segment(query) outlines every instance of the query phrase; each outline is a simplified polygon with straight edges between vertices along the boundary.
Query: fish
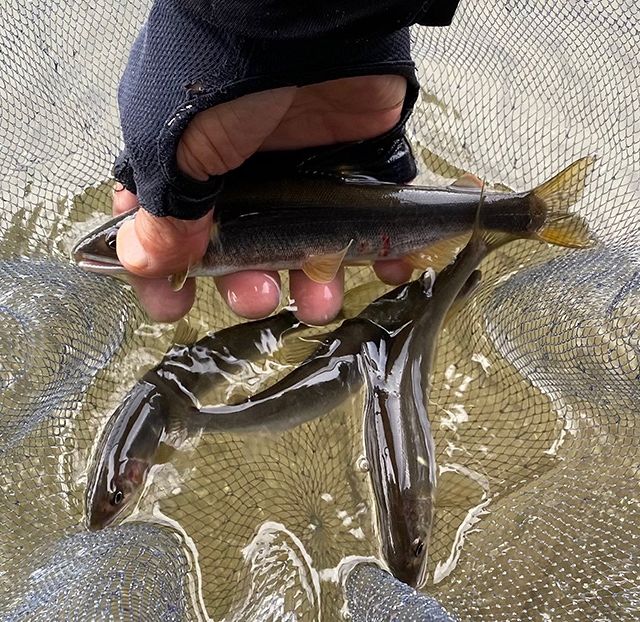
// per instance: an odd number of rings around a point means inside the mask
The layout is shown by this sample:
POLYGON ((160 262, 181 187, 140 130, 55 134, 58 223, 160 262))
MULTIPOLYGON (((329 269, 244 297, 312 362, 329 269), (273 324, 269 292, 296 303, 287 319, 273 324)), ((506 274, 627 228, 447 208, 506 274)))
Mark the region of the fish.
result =
POLYGON ((395 577, 416 588, 425 582, 431 526, 433 521, 436 478, 435 452, 427 408, 439 335, 452 310, 469 297, 479 282, 479 264, 491 253, 505 244, 520 239, 547 239, 560 246, 571 248, 586 248, 593 244, 587 223, 568 209, 579 198, 586 178, 580 161, 540 187, 529 219, 523 219, 519 231, 495 231, 484 227, 485 196, 480 193, 472 236, 461 252, 435 277, 432 271, 425 271, 418 280, 395 290, 390 299, 408 297, 405 305, 389 305, 389 298, 374 302, 352 321, 346 321, 298 368, 272 386, 238 404, 201 408, 197 417, 202 428, 208 431, 255 430, 287 430, 329 412, 365 381, 367 385, 364 431, 365 449, 373 492, 382 555, 395 577), (392 309, 396 315, 385 316, 392 309))
POLYGON ((472 237, 452 262, 444 267, 431 282, 429 299, 414 322, 396 336, 388 352, 372 352, 369 356, 369 372, 364 431, 365 451, 370 471, 382 555, 396 578, 416 588, 423 586, 426 581, 429 542, 435 507, 436 473, 435 450, 428 410, 428 401, 432 386, 435 356, 442 329, 454 307, 458 307, 470 297, 479 284, 481 273, 478 267, 486 257, 499 248, 518 239, 540 239, 539 230, 552 226, 553 233, 544 237, 558 245, 569 247, 587 247, 593 243, 584 220, 567 210, 581 193, 584 180, 583 173, 569 168, 538 190, 538 195, 547 205, 546 215, 535 217, 524 230, 511 232, 490 230, 483 227, 484 193, 480 196, 472 237))
MULTIPOLYGON (((365 379, 365 372, 362 365, 363 355, 371 343, 378 344, 389 339, 399 330, 419 316, 424 292, 425 271, 419 279, 400 286, 371 303, 356 317, 346 320, 334 331, 318 339, 318 344, 301 364, 273 385, 235 404, 205 405, 192 417, 201 423, 205 431, 216 432, 232 431, 237 432, 284 431, 313 419, 337 407, 362 386, 365 379)), ((585 170, 590 164, 583 159, 578 161, 538 188, 534 193, 528 216, 519 218, 519 228, 505 233, 521 238, 552 240, 554 244, 570 248, 583 248, 593 245, 588 226, 582 217, 569 213, 568 208, 580 197, 586 178, 585 170)), ((480 194, 476 189, 476 215, 481 219, 476 225, 484 231, 502 233, 486 226, 485 212, 493 210, 492 202, 483 202, 483 211, 479 214, 477 206, 480 194)))
MULTIPOLYGON (((381 555, 396 578, 413 587, 421 587, 426 580, 426 568, 434 509, 436 482, 435 448, 426 406, 429 392, 424 380, 431 377, 431 364, 443 318, 449 315, 451 304, 434 299, 433 285, 438 279, 433 275, 424 277, 424 286, 429 292, 419 318, 399 332, 385 349, 367 352, 367 383, 363 431, 366 458, 374 500, 375 514, 381 546, 381 555)), ((479 283, 481 271, 475 270, 458 292, 451 290, 460 306, 468 299, 479 283)))
POLYGON ((224 382, 242 363, 271 355, 281 344, 284 335, 304 327, 289 310, 284 311, 265 319, 239 324, 210 334, 197 341, 195 331, 185 322, 179 323, 174 339, 175 343, 156 366, 144 374, 128 393, 110 418, 97 444, 94 461, 89 471, 85 502, 88 528, 92 530, 102 529, 112 523, 132 507, 143 487, 152 466, 165 461, 170 457, 178 440, 187 438, 198 431, 189 427, 189 420, 185 415, 198 405, 199 396, 224 382))
MULTIPOLYGON (((342 265, 362 265, 403 257, 414 268, 423 271, 430 266, 437 270, 436 258, 446 256, 441 244, 459 250, 466 242, 473 227, 478 197, 477 188, 469 188, 468 179, 464 177, 447 188, 393 184, 365 178, 328 179, 299 175, 274 179, 238 180, 227 183, 216 201, 210 240, 203 258, 183 271, 169 277, 174 290, 181 289, 187 277, 220 276, 238 271, 300 269, 312 280, 322 283, 331 281, 342 265)), ((522 230, 532 218, 541 218, 546 210, 543 185, 528 192, 486 192, 482 226, 486 229, 509 232, 522 230)), ((128 274, 116 255, 117 232, 123 223, 135 217, 135 209, 112 219, 78 240, 71 252, 76 264, 87 271, 118 276, 128 274)), ((588 157, 573 164, 571 170, 578 176, 573 191, 578 188, 588 166, 588 157)), ((540 239, 553 243, 554 228, 550 226, 537 232, 540 239)), ((444 266, 456 254, 450 252, 444 266)))

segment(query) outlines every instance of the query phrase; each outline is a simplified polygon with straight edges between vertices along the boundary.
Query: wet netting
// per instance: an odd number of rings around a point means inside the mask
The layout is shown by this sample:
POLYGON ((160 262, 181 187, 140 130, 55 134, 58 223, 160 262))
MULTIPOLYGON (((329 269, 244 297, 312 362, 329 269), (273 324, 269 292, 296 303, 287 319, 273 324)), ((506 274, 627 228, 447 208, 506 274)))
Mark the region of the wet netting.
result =
MULTIPOLYGON (((427 583, 419 595, 374 563, 379 553, 367 473, 358 468, 362 451, 362 395, 329 415, 279 436, 204 435, 154 470, 140 502, 124 523, 95 532, 86 530, 84 498, 88 467, 107 419, 139 376, 158 362, 172 341, 174 326, 149 323, 125 283, 79 271, 68 258, 72 242, 110 214, 112 164, 121 146, 115 91, 131 45, 150 7, 144 0, 93 2, 77 0, 0 0, 0 491, 0 616, 2 620, 338 620, 347 612, 353 620, 634 620, 640 617, 639 423, 640 385, 640 11, 637 1, 463 0, 450 29, 414 29, 414 48, 421 81, 421 96, 409 127, 422 183, 446 184, 468 171, 494 184, 525 191, 579 158, 595 154, 597 161, 577 210, 587 218, 599 242, 593 250, 569 251, 526 242, 510 245, 484 262, 482 286, 443 331, 430 403, 438 466, 438 488, 427 583)), ((190 320, 202 333, 239 322, 222 304, 211 282, 203 282, 190 320)), ((286 363, 269 361, 251 367, 230 389, 247 394, 286 370, 286 363)), ((348 287, 374 278, 368 268, 349 270, 348 287)))

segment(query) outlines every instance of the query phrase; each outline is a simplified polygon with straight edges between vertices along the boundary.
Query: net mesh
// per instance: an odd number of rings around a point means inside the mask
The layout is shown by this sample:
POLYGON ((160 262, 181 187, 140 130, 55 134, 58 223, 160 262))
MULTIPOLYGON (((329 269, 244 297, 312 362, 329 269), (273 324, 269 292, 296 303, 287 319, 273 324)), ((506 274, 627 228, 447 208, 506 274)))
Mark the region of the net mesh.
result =
MULTIPOLYGON (((463 1, 450 29, 414 30, 414 50, 423 89, 409 128, 423 183, 447 183, 467 170, 494 184, 527 190, 588 153, 599 158, 578 209, 588 220, 600 242, 592 251, 569 252, 528 243, 513 244, 484 262, 481 289, 442 333, 430 406, 440 474, 426 595, 414 595, 374 566, 359 566, 344 580, 347 560, 377 555, 367 474, 360 471, 362 395, 325 418, 276 437, 203 436, 190 449, 156 470, 131 522, 95 533, 85 531, 83 497, 94 444, 110 415, 136 379, 158 361, 171 342, 173 326, 147 323, 126 285, 76 270, 67 259, 71 242, 110 213, 110 168, 121 145, 115 94, 128 50, 149 8, 149 2, 0 1, 0 196, 4 217, 0 222, 0 487, 3 497, 0 526, 0 616, 6 620, 220 620, 338 620, 346 597, 354 620, 396 619, 542 620, 634 620, 640 615, 638 471, 640 439, 635 417, 640 397, 640 130, 639 10, 636 1, 463 1)), ((237 323, 205 281, 190 319, 205 331, 237 323)), ((286 371, 285 364, 257 368, 235 388, 242 394, 286 371)), ((348 273, 348 287, 372 279, 370 271, 356 268, 348 273)))

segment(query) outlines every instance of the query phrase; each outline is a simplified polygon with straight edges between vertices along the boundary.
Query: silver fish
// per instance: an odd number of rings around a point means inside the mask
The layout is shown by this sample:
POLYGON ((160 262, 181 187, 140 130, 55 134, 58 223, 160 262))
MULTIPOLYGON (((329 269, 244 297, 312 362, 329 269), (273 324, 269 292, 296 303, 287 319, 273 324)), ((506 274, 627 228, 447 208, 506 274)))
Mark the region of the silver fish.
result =
MULTIPOLYGON (((303 176, 278 180, 245 181, 228 184, 217 200, 214 212, 215 221, 209 245, 201 262, 171 277, 174 288, 179 289, 188 276, 218 276, 242 270, 302 269, 313 281, 328 282, 333 278, 342 264, 351 265, 404 257, 416 268, 423 270, 432 265, 434 256, 443 254, 441 243, 457 241, 457 248, 462 247, 472 230, 478 199, 477 189, 467 188, 468 181, 462 180, 462 186, 425 187, 349 179, 342 180, 310 179, 303 176)), ((532 220, 542 221, 550 205, 548 189, 552 180, 528 192, 515 193, 491 192, 486 195, 482 226, 486 229, 509 232, 524 231, 532 220)), ((116 255, 116 240, 119 227, 136 214, 134 210, 109 221, 79 240, 73 250, 73 257, 79 266, 93 272, 115 275, 127 273, 116 255)), ((564 189, 570 192, 579 191, 589 159, 582 159, 569 168, 577 178, 564 189)), ((548 226, 535 231, 538 238, 554 243, 554 229, 548 226)), ((583 244, 581 239, 564 239, 564 244, 583 244)))

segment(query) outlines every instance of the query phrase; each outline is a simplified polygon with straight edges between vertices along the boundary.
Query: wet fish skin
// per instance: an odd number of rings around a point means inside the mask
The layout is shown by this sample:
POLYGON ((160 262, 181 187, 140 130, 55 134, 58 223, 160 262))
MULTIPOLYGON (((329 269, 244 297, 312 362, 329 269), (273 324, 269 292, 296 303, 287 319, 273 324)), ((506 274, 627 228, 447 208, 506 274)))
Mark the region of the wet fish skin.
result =
MULTIPOLYGON (((342 263, 349 265, 392 259, 421 252, 435 243, 471 232, 479 193, 468 188, 398 185, 375 181, 311 179, 302 177, 227 184, 220 196, 214 210, 216 224, 202 262, 189 268, 189 276, 218 276, 242 270, 302 269, 316 281, 329 281, 342 263)), ((78 241, 72 252, 77 264, 90 271, 114 275, 126 274, 117 257, 115 243, 117 232, 122 223, 136 214, 134 210, 111 220, 78 241)), ((498 230, 521 230, 540 210, 534 193, 494 193, 487 195, 486 227, 498 230)), ((426 264, 416 257, 417 267, 425 268, 426 264)), ((175 283, 179 286, 182 281, 177 274, 175 283)))
POLYGON ((435 449, 428 418, 419 416, 412 404, 400 392, 399 381, 408 366, 407 343, 411 330, 409 326, 396 337, 389 351, 369 352, 368 378, 363 430, 365 449, 374 501, 374 513, 379 536, 381 555, 396 578, 414 587, 420 585, 426 563, 434 509, 433 501, 435 486, 435 449))
POLYGON ((415 315, 421 307, 421 301, 428 295, 424 287, 423 276, 411 282, 399 286, 370 303, 357 317, 343 321, 340 326, 322 340, 311 355, 282 379, 256 394, 236 404, 203 407, 190 414, 190 424, 206 433, 233 432, 276 432, 285 431, 321 416, 336 408, 361 387, 365 378, 362 362, 363 351, 391 340, 396 332, 415 319, 415 315))
MULTIPOLYGON (((431 529, 433 521, 436 480, 435 448, 426 406, 428 395, 427 382, 432 370, 423 360, 432 361, 442 320, 435 314, 428 312, 432 306, 440 306, 444 318, 449 309, 439 305, 432 295, 424 300, 419 319, 399 332, 390 343, 388 350, 370 350, 367 354, 367 395, 363 427, 365 447, 375 504, 375 512, 381 544, 381 553, 395 577, 414 587, 424 584, 431 529)), ((478 284, 480 271, 474 271, 453 300, 461 302, 467 299, 478 284)))
POLYGON ((206 336, 191 345, 175 344, 165 355, 158 365, 147 372, 134 386, 111 416, 99 441, 94 462, 90 470, 86 494, 87 522, 90 529, 100 529, 112 523, 130 508, 144 485, 149 471, 158 461, 163 446, 170 454, 176 433, 186 436, 195 432, 189 426, 188 413, 194 409, 202 392, 219 385, 242 361, 255 359, 273 352, 284 333, 302 326, 290 311, 284 311, 266 319, 240 324, 206 336))

